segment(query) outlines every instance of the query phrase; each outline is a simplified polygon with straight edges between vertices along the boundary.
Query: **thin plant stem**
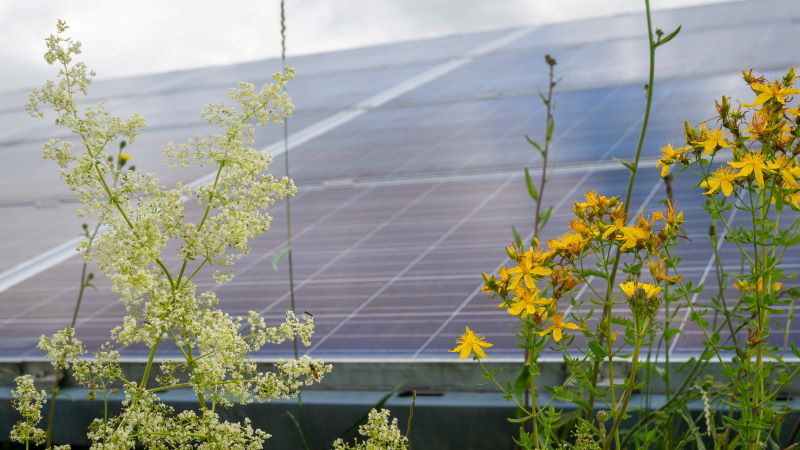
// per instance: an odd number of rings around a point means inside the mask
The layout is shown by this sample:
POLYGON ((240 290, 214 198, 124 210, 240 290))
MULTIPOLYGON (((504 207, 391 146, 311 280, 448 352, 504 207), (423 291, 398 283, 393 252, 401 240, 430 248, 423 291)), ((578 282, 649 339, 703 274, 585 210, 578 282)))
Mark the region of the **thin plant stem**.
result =
MULTIPOLYGON (((640 157, 648 127, 653 98, 655 63, 655 54, 658 44, 654 37, 649 0, 644 0, 649 46, 649 63, 648 82, 645 89, 645 97, 646 101, 640 133, 634 153, 632 162, 624 200, 625 221, 627 221, 627 216, 638 169, 640 157)), ((621 247, 618 246, 615 253, 612 269, 609 275, 604 305, 600 323, 606 327, 605 334, 600 336, 601 346, 604 339, 607 343, 609 382, 613 404, 614 391, 613 366, 612 362, 613 358, 612 343, 610 338, 613 331, 610 318, 612 306, 611 296, 621 257, 621 247)), ((600 360, 595 360, 591 373, 592 388, 596 387, 598 379, 600 360)), ((590 395, 589 406, 589 412, 593 411, 594 395, 590 395)), ((615 414, 620 414, 625 412, 616 410, 615 414)))

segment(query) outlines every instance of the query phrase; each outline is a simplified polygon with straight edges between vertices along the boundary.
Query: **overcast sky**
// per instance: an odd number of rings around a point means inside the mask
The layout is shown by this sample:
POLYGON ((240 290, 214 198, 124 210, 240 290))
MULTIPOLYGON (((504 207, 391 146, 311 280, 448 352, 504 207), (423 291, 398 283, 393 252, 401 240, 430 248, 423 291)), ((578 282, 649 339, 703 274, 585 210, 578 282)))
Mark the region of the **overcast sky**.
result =
MULTIPOLYGON (((262 59, 279 55, 278 0, 4 0, 0 0, 0 33, 3 43, 0 47, 0 91, 17 90, 39 84, 53 74, 41 57, 44 50, 43 38, 53 31, 56 20, 63 17, 72 28, 71 35, 84 43, 83 60, 98 73, 98 78, 108 78, 262 59)), ((608 15, 642 10, 642 0, 287 0, 288 56, 443 35, 608 15)), ((669 8, 722 1, 718 0, 650 0, 654 8, 669 8)))

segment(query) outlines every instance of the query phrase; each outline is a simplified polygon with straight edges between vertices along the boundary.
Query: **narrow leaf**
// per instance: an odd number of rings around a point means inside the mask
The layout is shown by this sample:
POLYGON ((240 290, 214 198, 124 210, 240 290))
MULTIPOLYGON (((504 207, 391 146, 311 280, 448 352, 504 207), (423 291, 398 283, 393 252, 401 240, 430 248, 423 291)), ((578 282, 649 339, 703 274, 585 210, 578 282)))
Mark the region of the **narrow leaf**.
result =
POLYGON ((667 43, 673 39, 674 37, 678 35, 681 30, 681 26, 679 25, 675 30, 663 38, 659 40, 656 44, 656 47, 663 45, 667 43))
POLYGON ((278 266, 280 262, 288 253, 291 248, 288 246, 280 250, 276 253, 272 260, 272 266, 273 270, 277 271, 278 270, 278 266))
POLYGON ((528 143, 534 147, 540 154, 544 151, 543 150, 540 145, 535 141, 531 139, 528 135, 525 135, 525 137, 528 143))
POLYGON ((515 245, 516 245, 518 249, 522 249, 522 241, 520 233, 516 230, 516 229, 512 224, 512 233, 515 245))
POLYGON ((596 341, 590 341, 588 345, 589 348, 598 360, 602 360, 606 358, 606 353, 605 351, 600 344, 596 341))
POLYGON ((302 442, 303 446, 305 450, 310 450, 306 435, 302 426, 296 418, 290 411, 286 411, 287 416, 289 417, 295 428, 302 442))
POLYGON ((540 225, 540 229, 544 227, 548 221, 552 213, 553 209, 553 207, 552 206, 547 208, 543 211, 540 214, 539 220, 540 222, 539 227, 540 225))
POLYGON ((530 197, 536 201, 540 200, 539 199, 538 193, 536 189, 533 181, 531 177, 527 168, 525 168, 524 171, 525 175, 525 179, 528 191, 530 197))

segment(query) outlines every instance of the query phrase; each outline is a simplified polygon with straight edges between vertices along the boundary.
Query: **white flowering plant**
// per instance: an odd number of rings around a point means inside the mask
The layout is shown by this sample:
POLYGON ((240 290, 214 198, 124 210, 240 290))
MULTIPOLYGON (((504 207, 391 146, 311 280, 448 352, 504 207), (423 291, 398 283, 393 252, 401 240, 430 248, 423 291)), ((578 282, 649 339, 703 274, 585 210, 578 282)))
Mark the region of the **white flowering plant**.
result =
MULTIPOLYGON (((169 143, 163 153, 174 166, 207 166, 215 169, 212 181, 195 188, 180 182, 168 189, 153 175, 129 169, 125 164, 135 153, 110 152, 109 147, 121 139, 132 145, 146 121, 137 113, 125 119, 111 115, 102 104, 81 108, 76 98, 87 93, 95 73, 73 58, 81 53, 81 44, 66 36, 67 24, 58 20, 57 33, 47 38, 46 62, 59 68, 58 79, 32 91, 25 109, 34 117, 44 117, 45 107, 55 114, 55 122, 76 136, 80 145, 54 138, 44 145, 44 157, 57 163, 63 180, 81 204, 79 215, 96 219, 103 227, 90 246, 88 235, 77 248, 85 260, 92 260, 109 279, 126 312, 121 324, 112 330, 110 339, 90 356, 70 326, 40 340, 39 345, 57 370, 71 372, 75 381, 93 392, 107 393, 116 388, 125 393, 122 408, 118 415, 94 420, 87 433, 93 448, 260 448, 269 435, 253 427, 247 418, 238 424, 220 420, 219 409, 238 403, 296 397, 302 387, 319 382, 332 366, 308 357, 276 362, 273 372, 260 372, 250 356, 266 345, 295 340, 309 346, 315 323, 310 315, 299 318, 289 311, 284 322, 271 327, 259 313, 252 311, 243 317, 234 317, 223 311, 214 290, 200 290, 195 277, 211 269, 217 285, 231 282, 234 262, 248 252, 250 239, 268 230, 271 219, 265 209, 297 190, 288 178, 274 178, 268 171, 270 155, 254 148, 254 124, 281 123, 294 110, 284 88, 293 77, 292 68, 273 75, 272 82, 257 90, 252 84, 240 82, 229 92, 233 105, 214 103, 205 108, 201 116, 222 131, 180 144, 169 143), (121 368, 119 348, 142 344, 150 351, 140 379, 129 379, 121 368), (197 409, 178 412, 160 401, 158 392, 179 388, 191 389, 198 399, 197 409), (162 360, 156 356, 167 341, 179 350, 181 358, 162 360), (184 201, 195 198, 201 212, 197 221, 189 221, 184 201), (167 256, 177 242, 176 255, 167 256)), ((41 445, 45 434, 36 428, 46 393, 36 391, 30 376, 18 378, 14 405, 24 416, 12 437, 19 443, 41 445)))

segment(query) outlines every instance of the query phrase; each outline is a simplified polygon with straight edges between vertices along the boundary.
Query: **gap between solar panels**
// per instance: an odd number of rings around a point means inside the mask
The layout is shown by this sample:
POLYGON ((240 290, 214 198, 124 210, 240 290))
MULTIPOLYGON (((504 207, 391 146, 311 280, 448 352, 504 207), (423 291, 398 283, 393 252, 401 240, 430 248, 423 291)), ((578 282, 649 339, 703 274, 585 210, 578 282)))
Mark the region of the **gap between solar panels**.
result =
MULTIPOLYGON (((464 55, 452 58, 421 73, 372 96, 360 102, 353 107, 339 112, 288 136, 292 147, 297 147, 353 120, 369 111, 462 67, 480 57, 520 39, 533 31, 536 27, 515 30, 496 39, 492 40, 469 51, 464 55)), ((74 238, 41 254, 0 273, 0 293, 76 255, 75 247, 80 243, 80 238, 74 238)), ((280 140, 262 150, 276 156, 284 153, 284 141, 280 140)), ((194 189, 212 180, 214 175, 210 173, 189 183, 190 188, 194 189)))

